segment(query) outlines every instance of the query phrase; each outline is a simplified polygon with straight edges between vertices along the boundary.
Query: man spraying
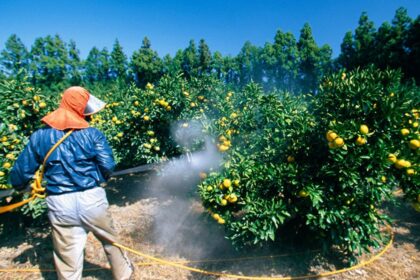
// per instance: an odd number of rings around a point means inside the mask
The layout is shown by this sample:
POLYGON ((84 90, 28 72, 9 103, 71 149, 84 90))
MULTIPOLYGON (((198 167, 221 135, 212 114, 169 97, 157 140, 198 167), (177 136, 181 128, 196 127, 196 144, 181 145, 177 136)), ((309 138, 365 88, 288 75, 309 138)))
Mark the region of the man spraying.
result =
POLYGON ((83 267, 84 249, 88 232, 92 232, 102 243, 108 259, 115 279, 129 279, 133 272, 133 267, 123 251, 111 244, 117 241, 114 231, 111 217, 108 211, 108 203, 104 189, 100 186, 110 175, 115 166, 113 155, 104 135, 97 129, 90 127, 85 117, 97 113, 105 107, 105 103, 89 93, 86 89, 79 87, 71 87, 64 91, 59 108, 46 116, 41 121, 47 125, 32 134, 29 142, 15 163, 10 175, 10 182, 15 189, 23 189, 33 177, 35 172, 43 162, 51 148, 72 130, 62 143, 57 146, 47 158, 44 168, 45 172, 44 176, 47 182, 46 190, 47 196, 48 216, 52 226, 52 234, 54 250, 54 258, 58 279, 81 279, 83 267))

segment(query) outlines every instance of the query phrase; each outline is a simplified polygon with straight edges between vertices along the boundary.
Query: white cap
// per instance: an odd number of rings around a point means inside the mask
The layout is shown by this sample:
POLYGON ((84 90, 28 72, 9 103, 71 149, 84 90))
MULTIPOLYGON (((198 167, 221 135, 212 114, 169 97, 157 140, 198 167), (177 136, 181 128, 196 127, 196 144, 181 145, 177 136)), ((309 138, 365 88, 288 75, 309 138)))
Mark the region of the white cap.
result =
POLYGON ((89 94, 89 99, 84 111, 84 115, 86 116, 94 114, 98 112, 104 108, 106 104, 106 103, 96 97, 91 94, 89 94))

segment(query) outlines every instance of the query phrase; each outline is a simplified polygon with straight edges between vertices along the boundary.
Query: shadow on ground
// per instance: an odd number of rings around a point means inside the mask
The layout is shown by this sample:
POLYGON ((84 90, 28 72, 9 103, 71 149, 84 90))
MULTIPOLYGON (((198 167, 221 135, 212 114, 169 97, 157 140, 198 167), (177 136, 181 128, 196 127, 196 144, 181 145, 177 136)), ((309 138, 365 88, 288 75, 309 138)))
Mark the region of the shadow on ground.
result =
POLYGON ((393 224, 394 228, 402 228, 406 230, 398 230, 394 232, 395 239, 396 243, 409 243, 414 244, 417 250, 420 250, 420 225, 418 215, 412 207, 403 200, 401 196, 397 198, 396 203, 388 203, 386 206, 386 211, 393 220, 393 224))

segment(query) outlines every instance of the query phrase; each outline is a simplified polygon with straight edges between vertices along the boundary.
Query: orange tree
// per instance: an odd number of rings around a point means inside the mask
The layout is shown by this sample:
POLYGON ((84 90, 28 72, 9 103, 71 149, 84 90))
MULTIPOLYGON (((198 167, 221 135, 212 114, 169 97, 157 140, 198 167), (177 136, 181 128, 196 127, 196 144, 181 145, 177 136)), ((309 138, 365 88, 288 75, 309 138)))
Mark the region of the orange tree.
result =
POLYGON ((199 79, 194 78, 187 82, 182 76, 165 76, 159 82, 158 87, 149 83, 142 89, 132 85, 126 91, 115 94, 109 91, 99 91, 99 95, 108 103, 106 109, 92 118, 91 124, 104 132, 113 148, 115 157, 120 167, 131 166, 145 163, 156 162, 178 155, 186 150, 175 141, 173 133, 176 128, 187 128, 191 120, 203 118, 209 107, 209 96, 219 90, 221 83, 211 77, 199 79))
MULTIPOLYGON (((27 142, 29 136, 33 131, 41 126, 40 118, 43 116, 55 106, 55 99, 59 97, 52 97, 42 94, 40 90, 35 88, 25 81, 3 80, 0 83, 0 94, 1 98, 0 107, 0 117, 1 121, 0 126, 0 188, 5 189, 11 187, 7 185, 8 175, 15 161, 27 142)), ((24 213, 31 213, 34 218, 44 213, 45 206, 40 199, 36 199, 33 204, 23 207, 24 213)), ((17 200, 22 199, 18 196, 17 200)))
POLYGON ((223 171, 210 173, 199 187, 200 195, 211 216, 219 223, 225 225, 228 237, 237 245, 260 244, 279 237, 281 230, 288 227, 331 245, 338 245, 352 262, 357 255, 379 245, 383 238, 381 227, 389 218, 378 209, 384 200, 392 199, 392 191, 398 186, 402 187, 406 197, 418 211, 419 187, 418 111, 419 105, 419 96, 417 87, 401 85, 400 73, 393 71, 380 72, 372 69, 347 73, 339 73, 325 79, 317 95, 313 98, 297 97, 279 93, 264 94, 256 85, 249 85, 244 92, 233 95, 232 108, 226 108, 225 114, 213 123, 213 130, 218 132, 217 146, 226 156, 223 171))

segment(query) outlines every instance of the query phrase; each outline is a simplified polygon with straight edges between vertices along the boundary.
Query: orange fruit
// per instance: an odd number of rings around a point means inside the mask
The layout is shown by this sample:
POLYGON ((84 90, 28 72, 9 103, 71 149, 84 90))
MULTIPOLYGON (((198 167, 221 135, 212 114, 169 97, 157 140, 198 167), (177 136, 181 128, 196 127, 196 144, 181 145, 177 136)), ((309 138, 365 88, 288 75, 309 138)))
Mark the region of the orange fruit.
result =
POLYGON ((334 142, 335 146, 340 147, 342 147, 344 145, 344 141, 343 138, 339 137, 335 139, 334 142))
POLYGON ((396 163, 397 161, 397 157, 393 154, 389 154, 388 156, 388 160, 393 163, 396 163))
POLYGON ((220 152, 224 152, 228 150, 229 148, 229 147, 223 144, 219 146, 219 150, 220 152))
POLYGON ((229 188, 231 185, 231 180, 229 179, 224 179, 223 181, 223 185, 225 188, 229 188))
POLYGON ((239 179, 235 179, 233 182, 234 186, 238 187, 240 183, 240 180, 239 179))
POLYGON ((395 163, 395 167, 398 169, 403 169, 401 168, 405 167, 406 163, 405 165, 405 160, 401 159, 399 161, 398 159, 395 163))
POLYGON ((309 194, 304 190, 300 190, 298 196, 304 198, 308 196, 309 194))
POLYGON ((362 136, 358 136, 357 141, 356 139, 356 144, 360 146, 366 144, 367 140, 363 137, 362 136))
POLYGON ((418 149, 420 146, 420 141, 416 139, 412 139, 411 141, 410 139, 409 146, 410 148, 414 150, 418 149))
POLYGON ((237 200, 237 196, 234 194, 230 194, 228 198, 229 203, 235 203, 237 200))
POLYGON ((410 133, 409 129, 405 128, 402 128, 404 129, 400 129, 402 130, 400 131, 403 136, 405 136, 409 134, 410 133))
POLYGON ((330 142, 334 141, 338 136, 335 132, 331 131, 328 131, 326 135, 326 139, 330 142))
POLYGON ((414 169, 410 168, 411 169, 407 169, 406 172, 407 175, 410 176, 414 175, 416 173, 414 169))
POLYGON ((362 126, 361 124, 359 131, 360 129, 360 134, 361 132, 364 136, 365 135, 369 133, 369 129, 367 125, 363 124, 362 126))

